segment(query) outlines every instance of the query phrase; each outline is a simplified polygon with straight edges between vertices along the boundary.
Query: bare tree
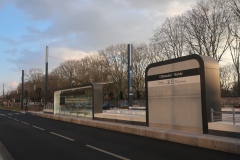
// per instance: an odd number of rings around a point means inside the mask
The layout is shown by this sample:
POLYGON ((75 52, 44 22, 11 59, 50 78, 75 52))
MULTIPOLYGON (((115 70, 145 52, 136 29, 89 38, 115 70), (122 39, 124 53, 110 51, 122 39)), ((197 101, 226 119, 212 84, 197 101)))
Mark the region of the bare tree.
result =
POLYGON ((89 77, 89 80, 92 82, 98 82, 111 81, 107 78, 109 78, 109 72, 107 63, 104 57, 98 54, 99 53, 94 53, 96 54, 84 58, 84 59, 81 60, 84 65, 85 65, 84 70, 85 68, 85 76, 89 77))
POLYGON ((77 75, 76 74, 76 70, 78 61, 76 60, 70 60, 66 61, 59 66, 59 68, 63 74, 62 73, 62 78, 66 79, 64 80, 68 82, 68 86, 70 86, 74 85, 75 80, 77 75))
POLYGON ((38 83, 36 82, 41 81, 44 76, 43 71, 44 70, 37 68, 38 69, 33 68, 35 69, 29 69, 28 73, 26 73, 26 75, 29 81, 32 81, 38 83))
POLYGON ((135 44, 133 48, 134 48, 132 55, 133 59, 132 58, 133 64, 133 88, 135 92, 134 96, 138 98, 140 98, 140 96, 141 94, 143 98, 145 95, 143 91, 145 90, 145 71, 148 64, 150 64, 149 62, 148 55, 149 51, 148 48, 149 48, 147 44, 142 43, 142 44, 137 45, 135 44))
POLYGON ((231 94, 231 89, 232 89, 234 84, 236 75, 235 66, 234 66, 230 64, 228 65, 226 65, 220 68, 220 80, 221 94, 223 97, 230 96, 231 96, 232 92, 231 94))
POLYGON ((240 43, 240 28, 239 21, 240 23, 240 18, 237 13, 239 8, 237 7, 240 5, 239 1, 231 0, 226 2, 226 9, 227 7, 229 8, 229 12, 231 16, 231 23, 228 24, 228 27, 230 38, 228 42, 229 50, 232 59, 233 65, 237 75, 236 78, 236 85, 235 85, 237 96, 239 96, 240 94, 240 84, 239 80, 240 78, 239 69, 240 65, 239 67, 240 43))
POLYGON ((121 91, 125 93, 127 90, 127 54, 127 44, 119 44, 117 45, 108 47, 104 50, 99 51, 99 54, 103 57, 104 57, 107 64, 107 68, 108 68, 110 74, 110 78, 114 83, 113 82, 113 86, 116 90, 115 91, 115 96, 116 94, 118 95, 120 93, 116 93, 121 91))
MULTIPOLYGON (((24 91, 25 97, 29 98, 35 101, 35 99, 36 101, 38 97, 39 99, 39 93, 36 92, 37 87, 38 88, 42 88, 40 89, 42 90, 46 89, 44 87, 45 82, 44 81, 44 77, 43 70, 38 68, 32 68, 34 69, 29 69, 27 73, 26 71, 26 76, 25 74, 27 80, 25 81, 24 86, 24 91)), ((42 94, 42 96, 45 96, 45 94, 42 94)), ((18 88, 21 90, 21 87, 18 88)))
POLYGON ((236 16, 240 19, 240 1, 238 0, 228 0, 228 2, 230 6, 230 7, 235 15, 236 16))
POLYGON ((148 60, 148 64, 149 64, 165 60, 167 59, 163 53, 162 54, 162 50, 161 45, 156 44, 152 43, 150 43, 147 49, 147 53, 148 51, 146 59, 148 60))
POLYGON ((154 34, 152 38, 151 39, 151 44, 154 44, 160 46, 157 48, 161 49, 161 53, 167 58, 165 59, 170 59, 180 57, 184 55, 184 48, 185 44, 184 35, 184 29, 182 24, 182 20, 181 16, 176 16, 178 17, 168 18, 167 18, 163 24, 154 31, 154 34))
POLYGON ((189 52, 194 53, 198 53, 196 54, 210 56, 214 58, 218 61, 220 61, 223 55, 226 51, 228 47, 228 43, 230 36, 228 33, 228 23, 230 23, 230 15, 228 14, 228 10, 225 5, 224 1, 220 0, 219 1, 213 0, 205 1, 207 0, 201 0, 189 11, 185 14, 184 19, 185 35, 187 43, 187 48, 190 48, 189 52))

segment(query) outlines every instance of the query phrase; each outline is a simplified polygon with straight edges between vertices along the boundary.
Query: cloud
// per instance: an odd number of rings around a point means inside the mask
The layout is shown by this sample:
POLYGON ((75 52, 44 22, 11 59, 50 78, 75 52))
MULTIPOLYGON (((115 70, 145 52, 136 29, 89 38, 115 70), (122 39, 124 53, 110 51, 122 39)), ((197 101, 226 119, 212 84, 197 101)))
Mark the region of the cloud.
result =
POLYGON ((7 83, 7 86, 13 89, 17 88, 17 87, 19 83, 15 81, 14 81, 7 83))
POLYGON ((49 47, 49 60, 48 58, 49 71, 50 71, 58 67, 60 63, 61 63, 67 60, 79 60, 86 57, 87 56, 93 54, 92 52, 86 52, 69 48, 63 47, 49 47))
POLYGON ((1 83, 9 81, 15 82, 9 79, 17 79, 16 75, 20 73, 19 71, 35 68, 40 68, 44 70, 45 66, 45 46, 49 46, 49 61, 49 71, 58 67, 61 62, 72 59, 79 59, 93 53, 98 50, 104 49, 109 46, 121 43, 148 43, 150 38, 153 36, 153 31, 168 17, 180 14, 191 7, 197 0, 0 0, 0 9, 6 10, 11 13, 6 16, 10 23, 4 23, 6 27, 2 30, 4 34, 0 38, 1 46, 4 53, 1 62, 6 68, 1 68, 1 73, 9 72, 8 76, 2 76, 1 83), (18 17, 16 19, 8 17, 18 17))
MULTIPOLYGON (((67 1, 63 0, 38 0, 34 1, 24 0, 16 1, 16 6, 25 12, 31 19, 36 20, 49 21, 52 23, 43 31, 39 32, 39 30, 32 28, 28 28, 29 31, 40 38, 54 39, 55 44, 64 44, 64 46, 72 47, 75 49, 83 50, 87 52, 102 49, 110 45, 120 43, 130 43, 137 42, 135 43, 147 42, 152 35, 152 31, 168 16, 183 12, 190 5, 180 5, 183 4, 189 4, 191 0, 169 0, 150 0, 146 1, 132 0, 70 0, 67 1)), ((28 37, 28 39, 33 39, 32 37, 28 37)))
POLYGON ((191 8, 193 4, 192 1, 189 0, 184 2, 182 1, 175 1, 171 2, 169 8, 166 13, 167 16, 170 17, 183 14, 185 12, 191 8))
POLYGON ((1 0, 0 3, 0 9, 4 6, 9 3, 14 3, 16 1, 14 0, 1 0))
POLYGON ((4 53, 12 55, 16 55, 18 51, 16 48, 9 48, 5 51, 4 52, 4 53))
POLYGON ((33 68, 43 68, 44 66, 44 54, 43 50, 42 52, 37 51, 33 51, 26 49, 22 49, 24 50, 21 50, 18 56, 16 56, 12 57, 12 56, 8 58, 8 61, 14 64, 14 66, 12 66, 12 70, 18 71, 21 70, 27 70, 33 68))
POLYGON ((57 48, 49 48, 49 56, 50 58, 54 58, 62 60, 62 61, 67 60, 71 60, 76 59, 78 60, 83 58, 86 57, 86 56, 91 54, 92 53, 87 53, 79 50, 75 50, 68 48, 61 47, 57 48))
POLYGON ((8 44, 9 45, 14 46, 18 44, 19 44, 19 42, 10 38, 6 37, 0 36, 0 41, 2 41, 8 44))
MULTIPOLYGON (((16 71, 23 70, 27 70, 35 68, 45 68, 46 50, 46 46, 42 46, 42 48, 38 51, 34 51, 26 49, 23 49, 18 56, 12 56, 7 59, 8 62, 13 63, 12 70, 16 71)), ((49 71, 58 67, 60 63, 64 62, 66 60, 81 59, 89 55, 94 54, 91 52, 86 52, 69 48, 63 47, 55 47, 49 46, 49 56, 48 61, 49 67, 49 71)))

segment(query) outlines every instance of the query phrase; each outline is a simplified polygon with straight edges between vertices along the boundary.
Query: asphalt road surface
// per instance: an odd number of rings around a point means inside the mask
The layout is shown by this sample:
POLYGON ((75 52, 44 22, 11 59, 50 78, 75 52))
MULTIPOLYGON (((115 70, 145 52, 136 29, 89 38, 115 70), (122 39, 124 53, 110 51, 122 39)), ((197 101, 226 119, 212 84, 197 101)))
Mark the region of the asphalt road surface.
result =
POLYGON ((108 160, 121 159, 144 160, 225 160, 240 160, 240 155, 232 154, 185 145, 138 136, 100 129, 86 126, 69 123, 48 119, 33 116, 22 113, 3 110, 0 109, 0 140, 5 146, 15 160, 67 160, 108 160))

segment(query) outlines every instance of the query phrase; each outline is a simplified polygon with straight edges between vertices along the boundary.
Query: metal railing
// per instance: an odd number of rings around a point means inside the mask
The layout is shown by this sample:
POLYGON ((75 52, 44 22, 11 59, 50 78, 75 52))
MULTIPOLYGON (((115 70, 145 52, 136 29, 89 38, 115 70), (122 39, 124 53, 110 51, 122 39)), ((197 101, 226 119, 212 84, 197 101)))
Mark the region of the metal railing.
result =
POLYGON ((54 108, 54 104, 52 103, 47 103, 47 105, 44 105, 44 109, 53 109, 54 108))
POLYGON ((238 114, 236 114, 235 109, 233 106, 232 111, 226 111, 222 112, 224 111, 218 112, 220 111, 214 111, 212 107, 211 110, 211 122, 220 122, 218 121, 226 122, 230 122, 234 124, 235 125, 236 123, 240 123, 240 113, 238 114))

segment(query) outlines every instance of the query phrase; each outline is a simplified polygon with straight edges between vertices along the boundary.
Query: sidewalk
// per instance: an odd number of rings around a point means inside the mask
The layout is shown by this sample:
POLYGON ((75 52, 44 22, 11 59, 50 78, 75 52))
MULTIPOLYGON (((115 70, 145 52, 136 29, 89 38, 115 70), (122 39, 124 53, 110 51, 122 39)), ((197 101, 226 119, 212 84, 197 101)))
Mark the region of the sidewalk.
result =
POLYGON ((161 140, 170 141, 183 144, 199 147, 215 150, 232 153, 236 154, 240 154, 240 139, 216 136, 205 134, 196 134, 178 131, 168 130, 156 128, 152 128, 144 126, 140 126, 127 124, 115 123, 103 121, 99 121, 81 117, 74 116, 60 115, 46 114, 42 112, 32 112, 30 111, 26 113, 33 115, 46 118, 72 123, 84 125, 92 127, 100 128, 124 133, 153 138, 161 140))

